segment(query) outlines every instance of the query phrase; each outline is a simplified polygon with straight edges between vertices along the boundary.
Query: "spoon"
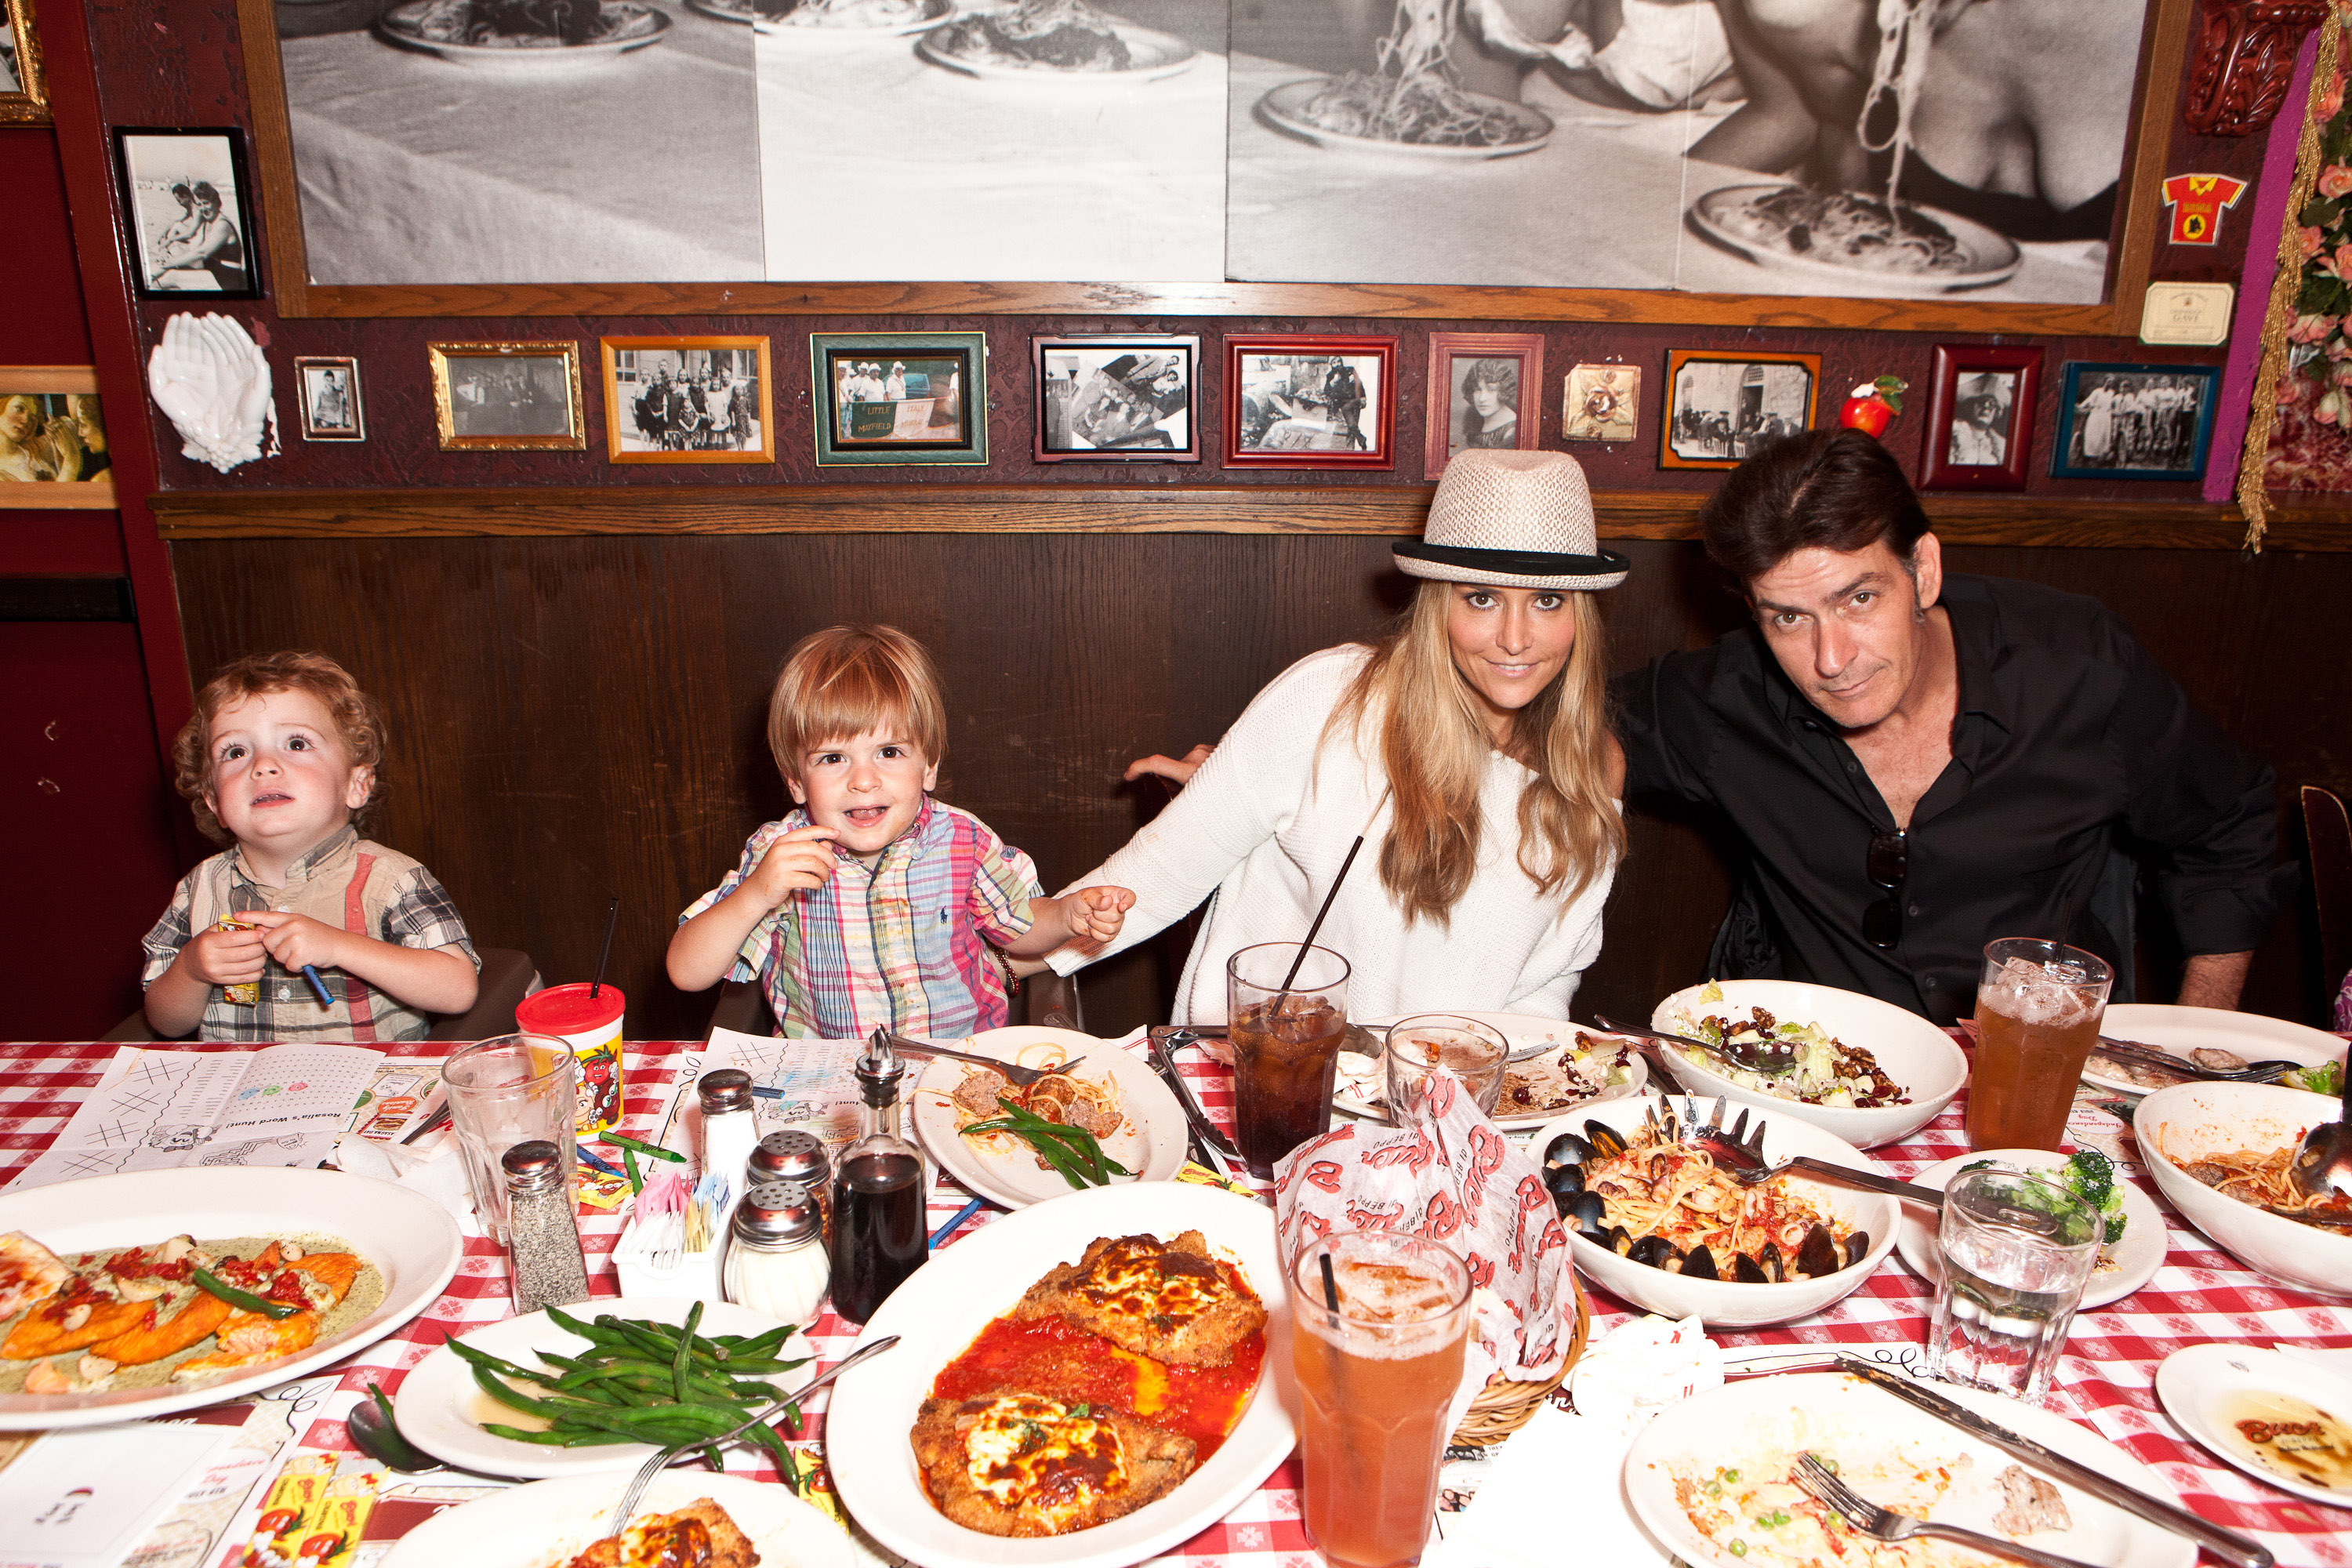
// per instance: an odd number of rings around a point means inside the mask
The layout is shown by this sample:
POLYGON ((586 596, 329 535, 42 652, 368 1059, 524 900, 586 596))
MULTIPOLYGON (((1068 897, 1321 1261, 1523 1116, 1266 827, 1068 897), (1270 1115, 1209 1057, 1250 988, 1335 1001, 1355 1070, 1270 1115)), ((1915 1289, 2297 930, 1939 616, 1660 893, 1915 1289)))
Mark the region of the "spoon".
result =
POLYGON ((369 1384, 369 1397, 354 1407, 346 1416, 346 1431, 354 1444, 365 1454, 400 1474, 420 1474, 445 1468, 441 1462, 417 1449, 400 1434, 392 1416, 389 1400, 378 1384, 369 1384))
POLYGON ((1746 1070, 1766 1076, 1778 1076, 1793 1070, 1798 1060, 1795 1044, 1779 1038, 1757 1040, 1738 1039, 1717 1045, 1692 1037, 1620 1023, 1596 1013, 1596 1021, 1606 1031, 1687 1047, 1746 1070))
POLYGON ((2318 1200, 2352 1198, 2352 1129, 2344 1119, 2347 1110, 2352 1110, 2352 1070, 2347 1071, 2336 1121, 2320 1123, 2309 1129, 2289 1166, 2289 1174, 2296 1188, 2308 1198, 2318 1200))

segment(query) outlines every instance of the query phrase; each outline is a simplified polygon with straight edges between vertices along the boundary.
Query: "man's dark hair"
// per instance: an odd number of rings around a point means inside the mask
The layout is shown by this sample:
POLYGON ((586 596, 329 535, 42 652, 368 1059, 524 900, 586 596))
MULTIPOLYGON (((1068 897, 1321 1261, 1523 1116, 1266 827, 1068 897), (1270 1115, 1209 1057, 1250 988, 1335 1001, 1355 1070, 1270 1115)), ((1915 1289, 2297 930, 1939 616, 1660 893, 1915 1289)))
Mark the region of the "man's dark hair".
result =
POLYGON ((1876 440, 1853 428, 1805 431, 1772 443, 1739 465, 1711 497, 1700 515, 1702 535, 1709 556, 1744 587, 1798 550, 1815 547, 1840 553, 1859 552, 1883 538, 1906 563, 1930 523, 1895 459, 1876 440))

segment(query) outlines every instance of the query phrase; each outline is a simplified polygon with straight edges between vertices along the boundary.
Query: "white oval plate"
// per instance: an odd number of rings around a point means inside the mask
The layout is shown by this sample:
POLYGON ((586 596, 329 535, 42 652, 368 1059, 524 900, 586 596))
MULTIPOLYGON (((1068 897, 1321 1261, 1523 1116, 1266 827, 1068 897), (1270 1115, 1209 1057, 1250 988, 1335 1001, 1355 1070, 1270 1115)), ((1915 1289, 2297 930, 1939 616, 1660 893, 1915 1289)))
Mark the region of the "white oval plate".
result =
MULTIPOLYGON (((563 1448, 520 1442, 490 1435, 478 1425, 481 1419, 529 1419, 495 1404, 475 1383, 471 1367, 443 1344, 408 1373, 394 1396, 394 1418, 402 1436, 445 1463, 491 1475, 532 1478, 571 1477, 607 1471, 632 1471, 656 1451, 651 1445, 631 1444, 563 1448)), ((574 1355, 588 1342, 553 1324, 543 1310, 483 1326, 459 1337, 470 1347, 535 1370, 537 1350, 574 1355)), ((563 1310, 584 1320, 604 1314, 682 1325, 694 1303, 682 1298, 600 1298, 563 1310)), ((779 1321, 730 1303, 707 1301, 697 1332, 755 1335, 773 1330, 779 1321)), ((804 1385, 814 1377, 814 1363, 772 1379, 783 1394, 804 1385)), ((805 1338, 797 1333, 785 1342, 782 1360, 814 1354, 805 1338)))
MULTIPOLYGON (((994 1029, 956 1043, 957 1048, 1023 1065, 1048 1067, 1074 1059, 1097 1081, 1108 1072, 1118 1089, 1126 1122, 1102 1143, 1108 1158, 1139 1173, 1136 1178, 1112 1177, 1113 1185, 1169 1180, 1182 1167, 1187 1154, 1189 1128, 1181 1109, 1163 1081, 1146 1065, 1115 1044, 1072 1031, 1036 1026, 994 1029)), ((1061 1175, 1040 1165, 1025 1146, 1000 1154, 982 1151, 958 1132, 954 1109, 948 1098, 963 1080, 968 1064, 938 1057, 926 1068, 915 1087, 913 1121, 918 1138, 937 1162, 973 1192, 1012 1210, 1075 1193, 1061 1175)))
POLYGON ((2232 1396, 2243 1394, 2284 1394, 2318 1407, 2341 1422, 2352 1423, 2352 1382, 2309 1360, 2244 1345, 2206 1342, 2174 1352, 2158 1366, 2155 1390, 2166 1411, 2187 1434, 2221 1458, 2258 1480, 2309 1500, 2352 1510, 2352 1487, 2329 1489, 2290 1475, 2258 1458, 2226 1426, 2226 1405, 2232 1396))
POLYGON ((1914 274, 1881 271, 1780 250, 1736 233, 1724 220, 1728 208, 1788 186, 1784 184, 1728 185, 1703 195, 1692 204, 1689 216, 1699 229, 1719 244, 1772 270, 1852 285, 1858 279, 1869 279, 1873 295, 1899 296, 1931 295, 1994 286, 2010 279, 2021 263, 2022 254, 2015 241, 1986 226, 1940 209, 1906 201, 1901 205, 1945 227, 1968 260, 1965 268, 1956 272, 1914 274))
POLYGON ((562 68, 602 64, 621 55, 660 44, 673 24, 667 13, 633 0, 607 0, 608 5, 634 13, 623 35, 586 45, 530 47, 499 47, 427 39, 415 30, 415 17, 428 7, 429 0, 414 0, 394 6, 378 17, 373 29, 380 38, 401 48, 433 54, 458 66, 499 70, 562 68))
MULTIPOLYGON (((1936 1511, 1944 1521, 1993 1532, 1990 1517, 1999 1507, 1994 1478, 2014 1461, 2008 1455, 1858 1379, 1840 1373, 1780 1374, 1728 1384, 1668 1407, 1633 1441, 1623 1469, 1626 1494, 1639 1518, 1675 1554, 1703 1568, 1748 1568, 1751 1563, 1718 1548, 1692 1523, 1675 1497, 1670 1464, 1709 1468, 1761 1444, 1779 1444, 1802 1431, 1806 1446, 1852 1463, 1857 1456, 1906 1456, 1921 1465, 1965 1455, 1971 1460, 1970 1486, 1954 1488, 1936 1511), (1992 1491, 1995 1501, 1984 1503, 1978 1490, 1992 1491)), ((2198 1555, 2193 1542, 2056 1480, 2073 1521, 2067 1531, 2036 1532, 2026 1543, 2103 1568, 2191 1568, 2198 1555)), ((2161 1478, 2118 1447, 2063 1417, 1991 1393, 1938 1383, 1936 1391, 2016 1432, 2154 1497, 2177 1503, 2177 1493, 2161 1478)))
MULTIPOLYGON (((1578 1026, 1567 1020, 1523 1015, 1473 1011, 1452 1015, 1488 1025, 1503 1035, 1512 1054, 1548 1043, 1557 1043, 1561 1050, 1569 1049, 1576 1033, 1607 1037, 1607 1031, 1578 1026)), ((1575 1110, 1641 1094, 1647 1085, 1647 1059, 1629 1052, 1625 1060, 1632 1072, 1629 1079, 1586 1099, 1543 1109, 1514 1111, 1500 1105, 1492 1120, 1501 1128, 1517 1130, 1532 1129, 1575 1110)), ((1351 1084, 1343 1075, 1335 1087, 1334 1108, 1353 1115, 1386 1121, 1383 1059, 1374 1058, 1375 1068, 1360 1084, 1351 1084)), ((1378 1031, 1414 1015, 1400 1015, 1366 1023, 1378 1031)), ((1507 1089, 1510 1068, 1506 1068, 1507 1089)))
POLYGON ((1535 152, 1548 143, 1556 129, 1553 121, 1538 110, 1474 92, 1464 94, 1507 113, 1517 127, 1517 135, 1505 142, 1477 145, 1405 142, 1329 131, 1303 116, 1304 108, 1327 86, 1328 77, 1285 83, 1268 91, 1260 100, 1256 110, 1267 121, 1288 133, 1326 149, 1439 162, 1486 161, 1535 152))
MULTIPOLYGON (((549 1568, 567 1563, 605 1534, 610 1516, 630 1478, 612 1474, 543 1480, 497 1493, 437 1513, 396 1541, 380 1568, 549 1568)), ((848 1538, 831 1520, 780 1485, 706 1471, 668 1471, 653 1479, 635 1517, 669 1512, 706 1497, 719 1505, 751 1541, 761 1568, 853 1568, 857 1559, 848 1538)))
POLYGON ((995 60, 971 59, 950 52, 940 43, 940 33, 928 33, 916 44, 916 54, 932 65, 977 79, 1003 81, 1044 81, 1065 87, 1082 87, 1093 83, 1128 85, 1170 78, 1189 69, 1198 52, 1192 45, 1173 35, 1105 16, 1115 35, 1128 47, 1131 64, 1124 69, 1103 71, 1078 70, 1045 64, 1016 66, 995 60))
POLYGON ((355 1247, 383 1277, 385 1296, 377 1308, 344 1331, 299 1354, 241 1373, 186 1385, 62 1395, 0 1394, 0 1428, 58 1428, 91 1426, 199 1408, 269 1387, 342 1359, 397 1330, 438 1298, 463 1257, 463 1239, 451 1215, 433 1200, 397 1184, 322 1170, 203 1167, 113 1174, 0 1194, 0 1233, 21 1230, 60 1255, 159 1243, 184 1232, 203 1238, 301 1233, 339 1237, 355 1247))
MULTIPOLYGON (((2162 1265, 2169 1246, 2161 1210, 2136 1185, 2118 1177, 2116 1186, 2123 1195, 2126 1226, 2124 1240, 2115 1248, 2116 1268, 2104 1275, 2095 1273, 2082 1297, 2081 1309, 2097 1309, 2126 1298, 2146 1285, 2162 1265)), ((1942 1268, 1936 1228, 1929 1212, 1917 1205, 1905 1203, 1896 1241, 1897 1250, 1906 1265, 1932 1287, 1941 1283, 1942 1268)), ((1935 1163, 1910 1179, 1916 1184, 1943 1191, 1962 1167, 1988 1160, 2029 1169, 2056 1168, 2068 1163, 2065 1154, 2042 1150, 2008 1149, 1969 1153, 1935 1163)))
MULTIPOLYGON (((2210 1008, 2141 1004, 2116 1004, 2106 1008, 2100 1032, 2112 1037, 2142 1043, 2181 1056, 2202 1046, 2227 1049, 2249 1060, 2283 1059, 2310 1067, 2346 1059, 2347 1042, 2337 1036, 2274 1017, 2210 1008)), ((2086 1067, 2082 1080, 2125 1094, 2143 1096, 2164 1085, 2141 1084, 2086 1067)))
POLYGON ((839 1497, 862 1527, 899 1555, 931 1568, 1120 1568, 1175 1546, 1227 1514, 1291 1453, 1298 1396, 1291 1367, 1290 1319, 1270 1207, 1221 1189, 1188 1184, 1160 1183, 1094 1189, 998 1219, 934 1255, 882 1305, 859 1338, 860 1345, 894 1332, 903 1342, 842 1377, 827 1415, 826 1451, 839 1497), (1109 1523, 1059 1537, 1005 1540, 952 1524, 930 1502, 910 1444, 910 1429, 939 1371, 1053 1266, 1076 1259, 1094 1238, 1143 1233, 1171 1238, 1188 1228, 1201 1231, 1214 1252, 1236 1263, 1269 1313, 1265 1358, 1252 1402, 1223 1446, 1174 1492, 1109 1523))
POLYGON ((924 0, 919 12, 911 16, 876 25, 806 26, 762 21, 749 4, 730 4, 728 0, 686 0, 688 8, 719 20, 753 26, 761 35, 790 42, 819 43, 832 41, 848 42, 880 37, 902 37, 928 30, 948 20, 954 12, 954 0, 924 0))

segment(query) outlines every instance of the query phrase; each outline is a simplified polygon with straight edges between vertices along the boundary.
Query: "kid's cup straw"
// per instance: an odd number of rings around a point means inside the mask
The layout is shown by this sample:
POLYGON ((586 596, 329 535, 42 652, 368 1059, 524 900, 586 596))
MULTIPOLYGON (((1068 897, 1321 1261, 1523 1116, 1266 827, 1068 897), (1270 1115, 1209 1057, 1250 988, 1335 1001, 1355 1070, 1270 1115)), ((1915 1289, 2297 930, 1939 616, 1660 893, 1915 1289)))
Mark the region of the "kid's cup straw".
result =
POLYGON ((600 960, 589 994, 592 1000, 600 995, 602 977, 608 964, 610 950, 615 929, 620 899, 617 894, 611 898, 608 909, 607 927, 604 933, 600 960))

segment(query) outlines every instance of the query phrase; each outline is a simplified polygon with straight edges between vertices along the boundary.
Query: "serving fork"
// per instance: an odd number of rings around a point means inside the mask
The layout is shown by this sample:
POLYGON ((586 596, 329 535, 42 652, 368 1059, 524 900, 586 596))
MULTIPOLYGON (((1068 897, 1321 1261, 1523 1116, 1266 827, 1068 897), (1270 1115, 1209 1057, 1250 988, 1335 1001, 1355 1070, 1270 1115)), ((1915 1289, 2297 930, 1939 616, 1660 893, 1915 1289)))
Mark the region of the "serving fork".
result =
POLYGON ((1801 1456, 1791 1475, 1798 1487, 1836 1512, 1857 1531, 1891 1544, 1918 1535, 1947 1540, 1984 1552, 2048 1568, 2090 1568, 2083 1561, 2027 1546, 2005 1538, 1901 1514, 1879 1506, 1853 1490, 1814 1456, 1809 1453, 1801 1456))
POLYGON ((1840 1165, 1811 1156, 1799 1155, 1776 1163, 1766 1161, 1762 1150, 1764 1129, 1761 1120, 1751 1133, 1748 1129, 1748 1110, 1743 1107, 1727 1133, 1721 1125, 1727 1105, 1726 1098, 1717 1097, 1707 1121, 1691 1128, 1691 1142, 1709 1153, 1717 1166, 1741 1186, 1755 1186, 1788 1173, 1804 1174, 1834 1184, 1891 1195, 1904 1201, 1940 1209, 1946 1195, 1939 1190, 1840 1165))
POLYGON ((1630 1037, 1673 1044, 1697 1050, 1706 1056, 1763 1076, 1780 1076, 1794 1070, 1797 1064, 1797 1047, 1790 1041, 1778 1037, 1760 1039, 1735 1038, 1716 1044, 1694 1037, 1615 1021, 1596 1013, 1595 1019, 1603 1031, 1630 1037))
POLYGON ((997 1072, 1015 1087, 1027 1088, 1045 1078, 1071 1072, 1076 1063, 1068 1062, 1046 1068, 1029 1068, 1013 1062, 956 1049, 890 1032, 887 1037, 891 1046, 901 1054, 942 1057, 989 1068, 997 1072))

